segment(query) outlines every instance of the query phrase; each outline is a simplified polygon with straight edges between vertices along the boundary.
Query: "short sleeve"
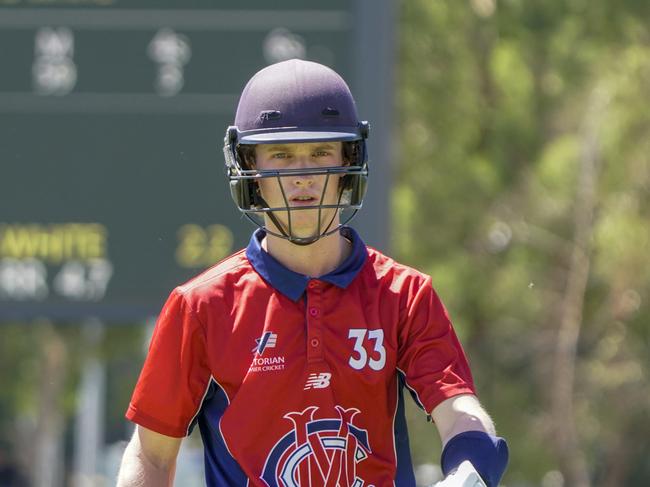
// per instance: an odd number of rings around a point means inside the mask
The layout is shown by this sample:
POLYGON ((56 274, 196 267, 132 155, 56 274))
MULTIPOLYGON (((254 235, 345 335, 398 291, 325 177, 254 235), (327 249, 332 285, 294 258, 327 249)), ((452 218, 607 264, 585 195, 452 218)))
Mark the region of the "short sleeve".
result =
POLYGON ((207 360, 205 331, 182 293, 176 289, 170 295, 162 310, 155 327, 148 353, 126 414, 127 419, 161 434, 179 438, 187 435, 190 426, 200 407, 209 385, 211 375, 207 360))
POLYGON ((421 286, 415 289, 410 297, 408 307, 399 334, 398 367, 403 374, 407 385, 415 395, 421 406, 429 415, 439 403, 448 398, 461 394, 469 393, 474 394, 475 390, 471 373, 465 354, 457 337, 445 308, 431 285, 430 278, 426 278, 421 286))

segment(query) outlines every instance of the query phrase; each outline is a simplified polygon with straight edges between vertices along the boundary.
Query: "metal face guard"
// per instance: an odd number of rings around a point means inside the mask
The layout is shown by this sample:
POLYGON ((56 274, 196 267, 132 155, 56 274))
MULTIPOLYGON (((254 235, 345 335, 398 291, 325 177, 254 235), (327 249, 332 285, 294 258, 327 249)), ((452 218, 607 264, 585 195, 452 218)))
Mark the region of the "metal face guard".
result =
POLYGON ((256 225, 264 229, 269 234, 286 239, 297 245, 309 245, 321 238, 336 232, 351 220, 362 205, 351 205, 348 201, 342 202, 344 194, 350 191, 343 186, 340 188, 336 204, 323 204, 331 174, 349 174, 349 166, 326 168, 310 170, 255 171, 245 171, 253 173, 241 178, 255 181, 255 187, 260 178, 275 178, 279 185, 283 198, 285 206, 271 207, 257 191, 256 206, 247 208, 240 208, 246 217, 256 225), (298 176, 296 175, 325 175, 326 179, 318 204, 298 207, 291 207, 282 183, 282 177, 298 176), (293 211, 318 210, 318 230, 312 237, 299 237, 293 234, 292 215, 293 211), (338 209, 327 224, 323 226, 322 217, 323 209, 338 209), (352 210, 352 214, 333 228, 334 221, 342 210, 352 210), (279 233, 265 227, 263 217, 267 214, 279 231, 279 233), (287 225, 282 224, 276 214, 278 212, 286 212, 288 219, 287 225))

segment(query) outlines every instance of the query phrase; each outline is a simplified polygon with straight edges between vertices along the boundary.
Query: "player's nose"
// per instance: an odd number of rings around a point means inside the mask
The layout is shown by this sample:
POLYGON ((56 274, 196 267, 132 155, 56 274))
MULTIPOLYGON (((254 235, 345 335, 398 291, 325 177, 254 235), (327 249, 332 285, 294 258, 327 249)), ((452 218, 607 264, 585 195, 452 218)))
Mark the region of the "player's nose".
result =
POLYGON ((313 185, 314 180, 313 176, 307 175, 297 175, 299 176, 295 176, 293 180, 293 184, 298 187, 309 187, 313 185))

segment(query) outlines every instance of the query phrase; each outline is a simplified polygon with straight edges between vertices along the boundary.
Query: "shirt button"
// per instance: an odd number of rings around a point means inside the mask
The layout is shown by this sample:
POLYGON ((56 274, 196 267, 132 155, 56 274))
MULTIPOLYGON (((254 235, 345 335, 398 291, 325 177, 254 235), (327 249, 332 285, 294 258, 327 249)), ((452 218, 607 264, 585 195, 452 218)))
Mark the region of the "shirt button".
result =
POLYGON ((315 348, 317 348, 320 344, 320 340, 317 338, 312 338, 310 342, 312 347, 315 348))
POLYGON ((314 317, 318 316, 319 312, 320 311, 316 308, 313 307, 309 309, 309 314, 313 317, 314 317))

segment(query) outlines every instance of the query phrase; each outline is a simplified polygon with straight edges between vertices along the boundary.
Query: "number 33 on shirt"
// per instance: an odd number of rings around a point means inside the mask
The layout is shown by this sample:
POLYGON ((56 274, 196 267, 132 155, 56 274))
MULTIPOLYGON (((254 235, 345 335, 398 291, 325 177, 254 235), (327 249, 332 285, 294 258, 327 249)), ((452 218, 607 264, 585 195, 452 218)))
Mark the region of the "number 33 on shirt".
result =
POLYGON ((351 367, 357 370, 361 370, 367 366, 372 370, 379 371, 384 368, 386 361, 386 350, 383 345, 384 333, 383 329, 369 330, 358 328, 349 329, 348 338, 354 339, 353 353, 348 362, 351 367), (372 350, 369 352, 364 346, 366 335, 371 343, 372 350))

